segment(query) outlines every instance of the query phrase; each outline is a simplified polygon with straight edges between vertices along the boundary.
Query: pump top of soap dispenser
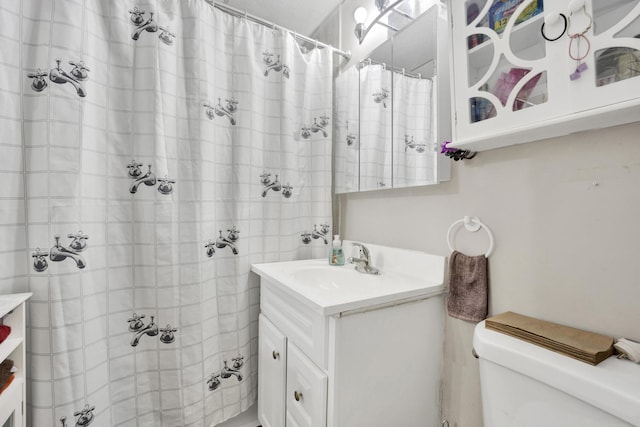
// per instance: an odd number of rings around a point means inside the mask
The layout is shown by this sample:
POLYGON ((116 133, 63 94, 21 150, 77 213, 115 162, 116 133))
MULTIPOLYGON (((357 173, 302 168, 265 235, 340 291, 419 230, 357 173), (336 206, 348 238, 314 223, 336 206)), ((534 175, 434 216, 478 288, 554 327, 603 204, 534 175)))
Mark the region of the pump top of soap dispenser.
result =
POLYGON ((332 246, 335 248, 340 248, 342 245, 340 238, 340 235, 334 235, 334 240, 333 238, 332 246))

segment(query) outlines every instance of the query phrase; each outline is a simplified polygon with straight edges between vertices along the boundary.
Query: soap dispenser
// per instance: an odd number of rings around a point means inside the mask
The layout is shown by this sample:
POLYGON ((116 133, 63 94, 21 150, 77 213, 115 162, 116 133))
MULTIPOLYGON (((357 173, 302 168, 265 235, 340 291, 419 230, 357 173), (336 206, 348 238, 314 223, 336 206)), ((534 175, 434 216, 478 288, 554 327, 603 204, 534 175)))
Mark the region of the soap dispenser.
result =
POLYGON ((345 261, 344 252, 343 253, 342 243, 339 235, 334 235, 334 238, 332 244, 331 250, 329 256, 329 265, 335 265, 340 266, 344 265, 345 261))

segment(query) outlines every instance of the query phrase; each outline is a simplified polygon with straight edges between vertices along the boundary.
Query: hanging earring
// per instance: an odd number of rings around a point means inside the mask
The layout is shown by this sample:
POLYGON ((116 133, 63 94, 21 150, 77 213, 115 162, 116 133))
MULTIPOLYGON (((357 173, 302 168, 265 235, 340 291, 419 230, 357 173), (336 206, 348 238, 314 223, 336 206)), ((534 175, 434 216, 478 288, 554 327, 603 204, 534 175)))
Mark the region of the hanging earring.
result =
POLYGON ((570 39, 569 48, 569 57, 576 61, 576 68, 574 72, 570 74, 570 80, 573 81, 581 77, 581 73, 588 69, 586 62, 582 62, 589 54, 591 46, 589 40, 585 35, 591 28, 593 21, 592 16, 587 11, 585 3, 582 3, 581 7, 577 7, 577 11, 583 10, 584 15, 588 18, 588 22, 584 30, 572 34, 570 31, 572 21, 571 20, 575 12, 575 8, 571 11, 567 20, 567 34, 570 39), (581 40, 584 40, 586 44, 586 52, 581 56, 581 40), (574 41, 576 41, 575 46, 575 55, 573 51, 574 41))

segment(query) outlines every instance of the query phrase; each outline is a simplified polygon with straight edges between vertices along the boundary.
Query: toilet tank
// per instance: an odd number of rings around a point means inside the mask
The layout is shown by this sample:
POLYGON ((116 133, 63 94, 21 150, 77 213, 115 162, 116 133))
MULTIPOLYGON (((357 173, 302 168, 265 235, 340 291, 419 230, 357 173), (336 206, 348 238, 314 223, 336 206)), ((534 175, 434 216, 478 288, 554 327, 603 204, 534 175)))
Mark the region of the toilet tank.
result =
POLYGON ((484 427, 599 427, 640 426, 640 365, 632 362, 611 357, 595 366, 591 365, 495 331, 486 329, 483 321, 476 326, 473 339, 474 349, 479 358, 484 427))

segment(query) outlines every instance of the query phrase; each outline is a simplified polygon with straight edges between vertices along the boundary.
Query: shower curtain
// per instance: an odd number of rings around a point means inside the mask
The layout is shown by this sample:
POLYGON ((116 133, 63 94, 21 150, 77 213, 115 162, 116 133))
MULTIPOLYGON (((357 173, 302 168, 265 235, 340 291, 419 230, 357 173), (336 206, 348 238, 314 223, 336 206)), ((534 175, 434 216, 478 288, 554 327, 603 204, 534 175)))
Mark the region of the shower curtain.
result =
POLYGON ((360 143, 359 148, 360 170, 360 190, 378 189, 392 186, 392 97, 396 95, 391 93, 392 85, 392 71, 388 70, 384 64, 371 64, 363 67, 359 70, 360 88, 360 143))
POLYGON ((0 130, 0 293, 34 292, 28 307, 28 378, 27 415, 31 426, 212 426, 248 408, 256 400, 258 280, 249 270, 252 263, 326 256, 331 208, 331 51, 301 49, 291 35, 220 12, 204 0, 21 0, 0 3, 0 130))
POLYGON ((359 132, 359 75, 357 67, 351 67, 335 78, 335 101, 334 108, 336 120, 335 126, 334 173, 335 192, 339 193, 359 191, 359 147, 360 143, 359 132))
POLYGON ((438 152, 434 132, 435 115, 437 110, 434 106, 433 91, 435 77, 429 79, 397 72, 393 72, 393 134, 394 145, 393 166, 393 178, 394 186, 402 187, 437 183, 436 166, 438 152))

